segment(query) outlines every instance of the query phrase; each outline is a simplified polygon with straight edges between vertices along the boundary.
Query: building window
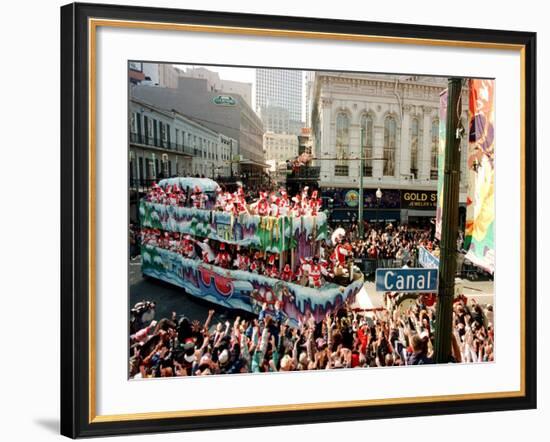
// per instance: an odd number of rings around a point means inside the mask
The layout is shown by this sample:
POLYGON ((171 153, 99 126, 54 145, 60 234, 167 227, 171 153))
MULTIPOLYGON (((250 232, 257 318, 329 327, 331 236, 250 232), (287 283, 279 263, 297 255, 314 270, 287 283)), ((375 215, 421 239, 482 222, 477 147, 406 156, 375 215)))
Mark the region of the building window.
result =
POLYGON ((348 165, 335 165, 335 172, 334 170, 335 176, 348 176, 349 172, 349 168, 348 165))
POLYGON ((144 168, 143 157, 139 157, 138 160, 138 177, 140 181, 140 184, 144 184, 145 175, 144 170, 144 168))
POLYGON ((341 112, 337 115, 336 124, 336 154, 337 160, 335 168, 335 175, 340 176, 347 176, 349 167, 348 168, 349 147, 349 118, 346 113, 341 112))
POLYGON ((144 131, 145 143, 143 144, 149 144, 149 137, 151 133, 151 129, 150 120, 147 116, 144 116, 144 131))
POLYGON ((160 139, 161 143, 160 146, 163 147, 167 147, 167 136, 166 125, 160 121, 159 122, 160 139))
POLYGON ((152 118, 153 130, 153 134, 154 144, 152 145, 158 146, 158 135, 157 124, 157 120, 153 119, 152 118))
POLYGON ((384 153, 383 157, 384 159, 383 176, 395 176, 395 161, 396 139, 396 121, 393 116, 389 116, 385 119, 384 126, 384 153))
POLYGON ((373 172, 372 167, 373 145, 373 117, 370 115, 363 115, 361 119, 362 143, 362 151, 361 155, 363 159, 363 176, 371 177, 373 172))
POLYGON ((137 133, 136 122, 136 113, 134 112, 131 113, 131 118, 130 127, 131 133, 135 134, 137 133))
POLYGON ((410 168, 410 173, 414 176, 415 180, 418 176, 418 157, 419 135, 419 123, 417 118, 413 118, 411 122, 410 135, 410 147, 411 151, 410 168))
POLYGON ((431 145, 430 180, 437 180, 438 176, 438 162, 439 140, 439 120, 435 118, 432 122, 431 133, 431 145))

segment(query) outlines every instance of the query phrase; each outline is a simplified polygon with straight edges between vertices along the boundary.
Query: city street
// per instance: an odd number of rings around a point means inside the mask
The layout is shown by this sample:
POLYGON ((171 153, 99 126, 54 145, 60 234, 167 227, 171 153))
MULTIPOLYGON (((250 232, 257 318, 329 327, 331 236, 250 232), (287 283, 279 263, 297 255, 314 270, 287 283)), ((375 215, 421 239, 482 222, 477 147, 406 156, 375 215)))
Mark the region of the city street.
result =
POLYGON ((453 361, 476 362, 493 360, 494 285, 494 259, 493 205, 481 198, 492 194, 492 182, 479 181, 493 176, 493 149, 482 158, 477 142, 477 133, 445 138, 447 127, 455 127, 473 113, 469 103, 483 104, 490 125, 493 82, 385 74, 357 74, 264 68, 250 69, 134 62, 130 66, 129 172, 130 176, 129 227, 131 253, 141 255, 129 261, 129 310, 142 301, 155 302, 154 319, 187 318, 177 324, 147 327, 147 310, 134 312, 136 334, 131 338, 138 345, 162 338, 167 357, 160 361, 163 352, 146 347, 131 371, 131 376, 149 377, 397 365, 453 361), (244 323, 215 332, 216 324, 253 317, 266 318, 250 328, 244 323), (427 299, 422 308, 411 308, 421 294, 438 294, 427 299), (443 156, 450 161, 446 167, 461 179, 452 181, 444 172, 443 156), (475 151, 475 167, 458 154, 475 151), (455 332, 460 334, 459 353, 450 344, 455 332), (460 295, 468 298, 467 306, 452 302, 460 295), (448 191, 449 200, 441 199, 443 185, 448 191), (299 350, 311 339, 308 352, 299 350), (397 113, 395 99, 404 104, 397 113), (374 313, 387 307, 389 315, 374 313), (400 294, 385 300, 385 293, 400 294), (460 101, 462 95, 477 99, 460 101))
MULTIPOLYGON (((461 280, 459 284, 463 287, 462 293, 469 299, 475 299, 476 302, 483 305, 488 304, 494 304, 494 285, 493 281, 475 281, 461 280)), ((364 287, 373 308, 384 307, 383 293, 375 291, 375 283, 372 281, 366 281, 364 287)))
MULTIPOLYGON (((217 312, 214 315, 213 324, 233 319, 238 316, 245 317, 252 317, 251 313, 225 310, 213 304, 200 300, 193 296, 186 294, 182 288, 150 278, 142 276, 140 268, 141 264, 140 258, 136 257, 131 261, 129 273, 130 285, 130 307, 142 300, 156 301, 156 320, 166 317, 170 317, 173 311, 180 315, 184 315, 193 320, 204 321, 208 314, 208 310, 213 309, 217 312)), ((469 300, 473 299, 481 305, 494 304, 494 281, 480 281, 456 280, 463 287, 462 292, 469 300)), ((384 307, 383 293, 375 291, 375 281, 365 281, 364 289, 357 297, 355 307, 360 308, 377 308, 384 307)))
POLYGON ((245 317, 250 316, 250 313, 231 310, 224 310, 214 304, 202 301, 192 296, 185 293, 184 289, 161 281, 146 277, 144 278, 141 273, 141 262, 140 257, 136 257, 130 262, 129 275, 129 281, 130 289, 129 298, 130 308, 140 301, 147 300, 156 302, 156 310, 155 319, 159 320, 166 317, 169 319, 174 311, 179 315, 184 315, 192 320, 197 320, 204 322, 208 315, 209 309, 214 309, 215 312, 212 323, 214 325, 218 322, 224 322, 229 319, 231 320, 238 316, 245 317))

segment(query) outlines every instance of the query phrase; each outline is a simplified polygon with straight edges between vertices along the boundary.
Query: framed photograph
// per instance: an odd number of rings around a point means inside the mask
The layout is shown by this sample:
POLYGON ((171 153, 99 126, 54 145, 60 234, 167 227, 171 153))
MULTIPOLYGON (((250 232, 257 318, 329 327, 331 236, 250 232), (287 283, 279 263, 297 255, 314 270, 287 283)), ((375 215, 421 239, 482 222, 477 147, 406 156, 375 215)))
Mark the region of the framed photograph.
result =
POLYGON ((109 435, 275 425, 536 408, 536 249, 536 193, 536 37, 535 33, 89 4, 72 4, 61 7, 61 433, 71 438, 109 435))

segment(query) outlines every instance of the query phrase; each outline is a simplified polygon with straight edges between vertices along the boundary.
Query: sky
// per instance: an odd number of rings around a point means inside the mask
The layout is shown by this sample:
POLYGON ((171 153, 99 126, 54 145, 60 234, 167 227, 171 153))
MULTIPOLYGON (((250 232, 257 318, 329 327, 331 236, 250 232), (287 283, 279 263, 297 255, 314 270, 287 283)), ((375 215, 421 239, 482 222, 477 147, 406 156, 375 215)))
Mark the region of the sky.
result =
MULTIPOLYGON (((234 68, 230 67, 212 66, 202 66, 212 71, 219 73, 221 79, 228 80, 250 83, 254 84, 255 80, 255 68, 242 68, 238 67, 234 68)), ((188 67, 199 66, 197 65, 179 65, 177 66, 183 69, 188 67)))
MULTIPOLYGON (((211 71, 218 73, 221 79, 225 80, 240 81, 238 82, 252 83, 252 106, 255 110, 255 68, 237 67, 230 67, 210 65, 174 64, 174 66, 183 70, 190 67, 203 67, 211 71)), ((305 86, 304 84, 302 102, 302 113, 304 118, 305 108, 305 86)))

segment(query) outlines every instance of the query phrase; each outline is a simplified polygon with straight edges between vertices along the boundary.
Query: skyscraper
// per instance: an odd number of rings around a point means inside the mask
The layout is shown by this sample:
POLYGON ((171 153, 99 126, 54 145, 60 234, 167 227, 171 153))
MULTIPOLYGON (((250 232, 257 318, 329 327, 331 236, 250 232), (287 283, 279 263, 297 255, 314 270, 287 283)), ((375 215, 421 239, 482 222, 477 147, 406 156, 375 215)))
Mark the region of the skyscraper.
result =
POLYGON ((306 71, 305 76, 305 127, 311 127, 311 109, 312 89, 315 76, 315 71, 306 71))
POLYGON ((302 121, 302 71, 298 70, 266 69, 256 69, 256 112, 261 115, 262 109, 269 107, 278 107, 286 109, 289 113, 290 120, 296 122, 302 121))

